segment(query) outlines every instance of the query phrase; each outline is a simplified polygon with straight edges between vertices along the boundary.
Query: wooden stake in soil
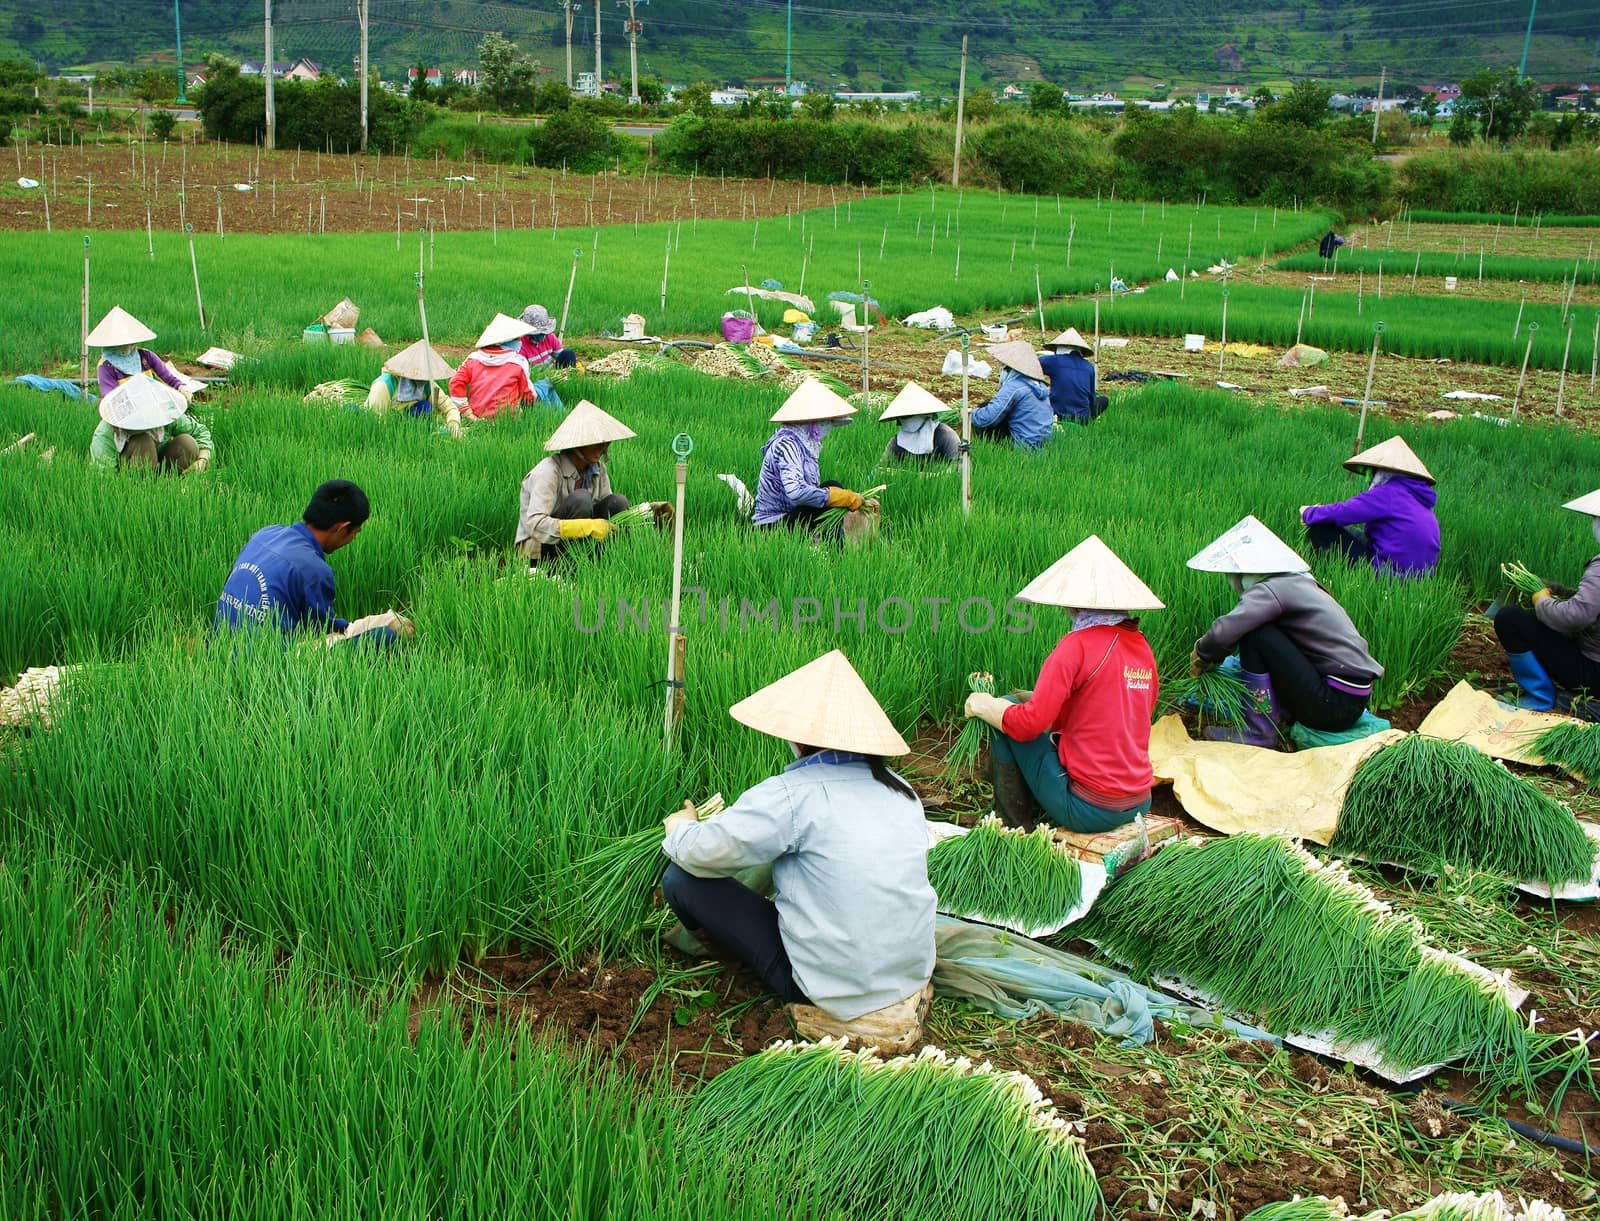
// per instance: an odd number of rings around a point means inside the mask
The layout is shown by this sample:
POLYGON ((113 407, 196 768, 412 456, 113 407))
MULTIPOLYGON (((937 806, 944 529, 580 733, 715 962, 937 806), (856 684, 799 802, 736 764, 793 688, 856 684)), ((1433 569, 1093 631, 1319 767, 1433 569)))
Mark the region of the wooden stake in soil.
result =
POLYGON ((1519 282, 1524 285, 1522 290, 1522 294, 1514 326, 1513 335, 1513 339, 1518 337, 1520 330, 1520 325, 1526 301, 1527 290, 1525 282, 1519 282))
POLYGON ((962 505, 964 516, 970 516, 971 504, 971 416, 969 394, 969 373, 968 369, 970 340, 970 332, 963 330, 961 338, 962 375, 961 380, 962 395, 961 408, 962 438, 961 443, 961 485, 962 505))
POLYGON ((1600 312, 1597 312, 1592 343, 1590 394, 1593 395, 1596 387, 1597 373, 1600 373, 1600 312))
POLYGON ((1558 386, 1558 393, 1555 410, 1556 419, 1561 419, 1565 384, 1571 347, 1572 336, 1574 328, 1572 323, 1576 319, 1570 319, 1567 324, 1567 336, 1564 350, 1563 361, 1558 386))
POLYGON ((1039 325, 1042 337, 1047 337, 1045 326, 1043 309, 1042 290, 1039 268, 1035 263, 1036 294, 1038 310, 1039 325))
POLYGON ((1536 322, 1530 322, 1529 329, 1529 338, 1525 352, 1513 405, 1511 418, 1514 423, 1519 413, 1520 398, 1524 388, 1534 337, 1540 325, 1536 322))
POLYGON ((197 302, 197 310, 202 331, 207 330, 207 321, 204 311, 193 237, 193 225, 186 225, 192 272, 197 302))
POLYGON ((1355 442, 1352 451, 1352 456, 1361 451, 1363 442, 1364 428, 1369 405, 1371 401, 1372 385, 1384 323, 1380 321, 1374 324, 1374 340, 1370 358, 1355 442))
POLYGON ((90 254, 91 238, 86 234, 83 239, 83 280, 81 310, 80 383, 87 392, 88 386, 88 360, 89 302, 90 254))
POLYGON ((668 278, 672 248, 672 243, 670 235, 666 242, 660 297, 660 308, 664 312, 666 303, 668 278))
POLYGON ((582 256, 582 248, 573 248, 573 263, 569 279, 569 284, 563 306, 562 314, 558 330, 558 334, 565 337, 569 309, 574 287, 577 268, 582 256))
POLYGON ((1228 290, 1225 288, 1221 290, 1222 300, 1221 339, 1219 347, 1219 354, 1218 377, 1222 375, 1226 353, 1227 331, 1228 290))
MULTIPOLYGON (((870 299, 870 280, 859 280, 863 300, 864 328, 862 332, 862 376, 863 412, 869 407, 868 397, 870 392, 870 335, 872 328, 872 311, 870 299)), ((748 276, 745 281, 748 287, 748 276)))
POLYGON ((673 569, 668 636, 665 707, 665 747, 671 750, 684 708, 684 665, 686 658, 686 639, 681 631, 680 615, 687 460, 693 448, 692 438, 686 433, 681 433, 673 440, 672 449, 677 458, 675 477, 675 511, 673 527, 673 569))

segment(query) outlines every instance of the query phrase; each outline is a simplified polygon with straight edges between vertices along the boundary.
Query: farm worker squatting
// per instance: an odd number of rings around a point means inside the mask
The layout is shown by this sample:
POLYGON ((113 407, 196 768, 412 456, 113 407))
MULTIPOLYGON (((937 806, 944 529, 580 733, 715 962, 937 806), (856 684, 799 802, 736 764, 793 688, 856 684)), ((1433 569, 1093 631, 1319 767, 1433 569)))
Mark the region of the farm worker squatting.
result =
POLYGON ((577 364, 577 354, 572 350, 564 347, 560 338, 554 334, 555 323, 544 306, 532 303, 521 312, 520 321, 531 329, 521 340, 519 350, 532 369, 548 362, 554 368, 571 368, 577 364))
POLYGON ((88 335, 89 344, 103 348, 97 376, 102 398, 99 408, 101 419, 90 441, 89 465, 106 470, 128 467, 156 468, 166 472, 204 471, 213 453, 213 439, 207 426, 187 414, 188 398, 184 380, 153 352, 136 345, 156 339, 155 333, 119 307, 114 307, 88 335))
POLYGON ((1048 343, 1053 353, 1037 357, 1039 366, 1049 381, 1049 400, 1052 411, 1059 420, 1087 424, 1104 412, 1108 405, 1108 398, 1097 393, 1097 377, 1095 365, 1087 357, 1093 354, 1093 347, 1073 328, 1069 328, 1048 343))
POLYGON ((686 953, 708 953, 695 934, 704 933, 729 949, 784 1001, 801 1036, 846 1035, 889 1052, 904 1052, 916 1044, 931 996, 936 898, 928 882, 923 807, 913 790, 884 760, 910 750, 841 651, 832 651, 732 706, 730 716, 746 726, 787 742, 795 758, 780 773, 748 790, 721 814, 698 822, 692 804, 665 819, 664 853, 672 860, 661 881, 663 897, 682 923, 667 938, 686 953), (776 896, 767 899, 732 876, 739 871, 770 864, 776 896))
POLYGON ((1315 551, 1339 550, 1354 560, 1367 560, 1380 572, 1387 568, 1404 575, 1423 576, 1433 573, 1440 553, 1440 527, 1434 512, 1436 497, 1434 478, 1402 438, 1396 436, 1345 461, 1346 469, 1371 472, 1371 487, 1346 501, 1301 507, 1301 520, 1307 527, 1308 540, 1315 551), (1354 526, 1365 526, 1362 535, 1351 531, 1354 526))
POLYGON ((820 479, 820 454, 823 440, 833 428, 848 424, 857 409, 815 379, 808 379, 795 390, 769 421, 779 426, 764 446, 753 515, 755 526, 812 527, 827 509, 842 507, 851 515, 866 509, 875 513, 878 503, 864 499, 859 493, 820 479))
POLYGON ((931 462, 955 461, 961 453, 961 440, 952 428, 938 419, 939 415, 948 413, 953 410, 915 382, 908 382, 878 419, 880 423, 897 422, 898 430, 885 449, 884 460, 925 465, 931 462))
MULTIPOLYGON (((1507 655, 1513 678, 1524 693, 1519 705, 1537 711, 1570 706, 1574 713, 1593 720, 1593 702, 1573 700, 1568 692, 1600 693, 1600 554, 1587 563, 1576 590, 1566 596, 1548 587, 1533 594, 1531 611, 1517 606, 1502 606, 1493 619, 1494 630, 1507 655)), ((1569 510, 1590 516, 1593 535, 1600 542, 1600 489, 1562 505, 1569 510)))
POLYGON ((381 374, 371 385, 364 407, 380 414, 393 409, 412 417, 436 415, 453 436, 460 436, 460 409, 436 383, 452 376, 452 370, 444 358, 423 341, 419 340, 391 357, 383 366, 381 374))
POLYGON ((1159 691, 1155 659, 1132 611, 1163 609, 1163 604, 1097 536, 1091 535, 1017 594, 1020 601, 1067 608, 1073 623, 1044 663, 1033 691, 1010 700, 978 691, 968 696, 964 712, 989 724, 995 812, 1009 826, 1033 828, 1042 811, 1054 823, 1075 832, 1100 832, 1124 825, 1149 810, 1154 776, 1148 750, 1150 722, 1159 691))
POLYGON ((1253 698, 1238 734, 1223 730, 1206 734, 1273 749, 1290 721, 1318 731, 1338 733, 1353 728, 1366 710, 1375 681, 1385 673, 1342 606, 1310 575, 1307 563, 1255 517, 1248 516, 1187 562, 1192 570, 1226 574, 1240 600, 1234 609, 1217 618, 1193 648, 1190 670, 1193 675, 1221 662, 1237 646, 1242 678, 1253 698))
MULTIPOLYGON (((544 445, 551 454, 530 471, 521 485, 516 548, 536 568, 540 560, 558 559, 568 545, 582 539, 594 544, 605 541, 612 529, 611 518, 631 507, 627 498, 612 491, 605 460, 612 442, 635 437, 633 431, 586 399, 579 402, 544 445)), ((658 520, 671 515, 671 506, 663 501, 652 507, 658 520)))
POLYGON ((1050 437, 1054 422, 1044 370, 1030 345, 1022 340, 988 347, 989 354, 1005 368, 995 396, 973 413, 971 420, 973 433, 995 439, 1010 439, 1015 447, 1040 448, 1050 437))
POLYGON ((449 381, 450 393, 456 404, 477 419, 489 419, 504 411, 509 414, 516 411, 523 403, 536 401, 536 391, 530 378, 528 362, 518 349, 519 340, 533 332, 527 324, 498 313, 480 336, 473 352, 466 357, 449 381))
MULTIPOLYGON (((304 627, 326 632, 345 633, 352 624, 334 614, 335 576, 325 557, 352 541, 370 516, 369 499, 355 483, 335 478, 318 486, 298 523, 267 526, 253 534, 241 550, 219 596, 213 625, 215 629, 272 627, 286 634, 304 627)), ((390 627, 376 627, 361 638, 385 643, 398 637, 390 627)))

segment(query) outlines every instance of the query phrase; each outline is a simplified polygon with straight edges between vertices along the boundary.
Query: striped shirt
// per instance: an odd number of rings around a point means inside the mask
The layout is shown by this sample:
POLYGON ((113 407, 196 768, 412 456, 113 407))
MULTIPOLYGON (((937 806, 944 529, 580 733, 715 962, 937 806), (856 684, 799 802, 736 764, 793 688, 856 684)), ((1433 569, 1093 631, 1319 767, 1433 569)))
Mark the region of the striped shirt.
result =
POLYGON ((753 518, 756 526, 770 525, 782 520, 797 508, 806 507, 822 509, 828 505, 828 490, 820 485, 820 442, 812 443, 800 427, 784 425, 779 427, 764 447, 753 518))

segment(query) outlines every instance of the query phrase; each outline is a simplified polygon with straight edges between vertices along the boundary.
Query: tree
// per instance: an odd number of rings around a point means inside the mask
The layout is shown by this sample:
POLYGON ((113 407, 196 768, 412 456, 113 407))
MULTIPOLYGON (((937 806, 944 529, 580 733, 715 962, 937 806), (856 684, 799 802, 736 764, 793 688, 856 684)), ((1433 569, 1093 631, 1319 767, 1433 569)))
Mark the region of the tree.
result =
POLYGON ((171 138, 177 123, 177 116, 170 111, 163 109, 159 109, 150 113, 148 117, 148 125, 150 134, 157 140, 164 142, 171 138))
POLYGON ((1259 112, 1262 117, 1271 121, 1297 125, 1310 128, 1321 128, 1328 118, 1332 88, 1315 81, 1303 79, 1294 83, 1290 90, 1277 101, 1259 112))
POLYGON ((491 107, 505 113, 523 112, 533 108, 535 102, 537 65, 521 53, 517 45, 497 33, 489 33, 478 44, 480 92, 491 107))
POLYGON ((1479 135, 1486 142, 1508 143, 1526 130, 1533 114, 1538 110, 1541 90, 1533 81, 1518 82, 1515 70, 1508 68, 1501 75, 1486 67, 1464 80, 1456 107, 1458 115, 1465 114, 1475 122, 1479 135))
POLYGON ((1260 85, 1249 98, 1258 111, 1274 104, 1275 98, 1270 89, 1264 85, 1260 85))
POLYGON ((971 120, 980 121, 993 117, 996 111, 997 103, 993 90, 986 88, 979 88, 968 94, 965 101, 965 117, 971 120))
POLYGON ((708 82, 700 81, 687 86, 678 92, 677 99, 685 111, 706 117, 712 116, 715 112, 711 102, 712 87, 708 82))
POLYGON ((831 94, 824 91, 818 91, 805 94, 801 99, 803 112, 808 117, 820 120, 827 120, 833 116, 835 109, 835 102, 831 94))
POLYGON ((534 92, 533 105, 534 112, 540 114, 551 114, 568 109, 572 103, 572 94, 563 81, 552 79, 540 83, 534 92))
POLYGON ((1060 112, 1063 100, 1062 89, 1045 81, 1039 81, 1032 84, 1029 97, 1029 110, 1035 114, 1054 114, 1060 112))
POLYGON ((427 78, 429 69, 420 57, 414 68, 415 75, 410 86, 409 94, 412 99, 421 101, 430 100, 431 92, 427 78))
POLYGON ((153 67, 141 72, 134 87, 134 95, 142 103, 149 105, 163 103, 176 99, 177 83, 172 73, 153 67))

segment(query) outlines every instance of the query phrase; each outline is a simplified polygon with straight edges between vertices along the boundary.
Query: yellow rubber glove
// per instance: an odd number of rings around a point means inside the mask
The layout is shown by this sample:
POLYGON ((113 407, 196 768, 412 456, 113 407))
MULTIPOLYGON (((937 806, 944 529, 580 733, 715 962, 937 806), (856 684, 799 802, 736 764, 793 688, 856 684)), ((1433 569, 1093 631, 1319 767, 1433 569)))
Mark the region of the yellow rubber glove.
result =
POLYGON ((187 469, 184 473, 195 472, 202 472, 208 468, 210 455, 209 451, 201 451, 195 460, 187 469))
POLYGON ((1209 667, 1209 663, 1205 662, 1200 656, 1196 650, 1192 650, 1190 660, 1189 671, 1190 677, 1197 677, 1209 667))
POLYGON ((864 503, 863 498, 859 493, 845 488, 832 487, 828 489, 828 508, 844 507, 847 511, 854 511, 860 509, 864 503))
POLYGON ((559 521, 558 528, 560 539, 565 540, 591 538, 597 541, 605 541, 612 529, 611 523, 604 519, 567 519, 559 521))
POLYGON ((964 706, 964 712, 967 717, 980 719, 997 731, 1003 732, 1003 718, 1005 710, 1011 706, 1009 702, 991 694, 980 692, 973 692, 968 696, 964 706))
POLYGON ((1535 606, 1543 599, 1552 598, 1555 596, 1549 588, 1544 588, 1532 595, 1532 602, 1535 606))

